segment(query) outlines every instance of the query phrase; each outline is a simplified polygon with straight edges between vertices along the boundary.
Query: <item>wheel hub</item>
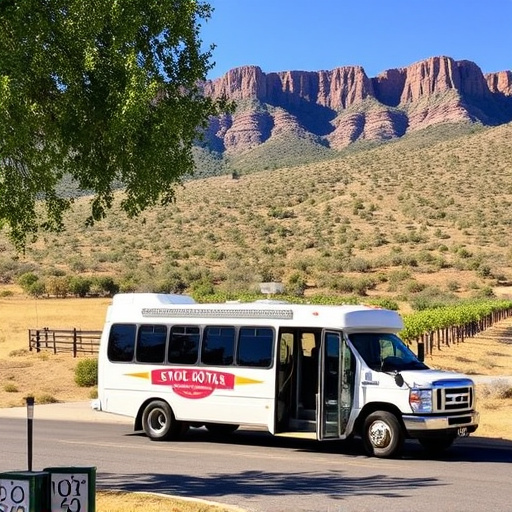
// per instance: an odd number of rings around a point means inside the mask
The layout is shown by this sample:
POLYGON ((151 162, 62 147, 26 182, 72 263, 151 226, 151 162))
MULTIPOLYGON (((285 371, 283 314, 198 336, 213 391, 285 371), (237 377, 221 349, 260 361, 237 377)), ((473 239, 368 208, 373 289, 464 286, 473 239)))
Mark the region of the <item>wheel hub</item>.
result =
POLYGON ((159 432, 164 429, 166 425, 166 421, 165 416, 160 410, 155 410, 150 413, 148 420, 149 425, 150 423, 151 429, 155 432, 159 432))
POLYGON ((373 446, 380 448, 386 447, 390 444, 392 436, 391 431, 389 427, 385 422, 381 421, 376 421, 372 423, 369 429, 369 437, 371 442, 373 446))

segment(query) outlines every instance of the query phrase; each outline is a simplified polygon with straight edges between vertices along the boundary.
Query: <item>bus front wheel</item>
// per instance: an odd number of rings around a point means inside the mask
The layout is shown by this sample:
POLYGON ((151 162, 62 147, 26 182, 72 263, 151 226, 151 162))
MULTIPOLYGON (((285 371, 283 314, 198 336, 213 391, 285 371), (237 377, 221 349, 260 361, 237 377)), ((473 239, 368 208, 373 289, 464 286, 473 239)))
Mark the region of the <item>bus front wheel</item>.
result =
POLYGON ((400 424, 395 415, 387 411, 377 411, 368 415, 364 422, 363 433, 363 445, 368 455, 385 458, 390 458, 395 456, 401 451, 404 441, 404 435, 400 424))
POLYGON ((171 408, 167 402, 160 400, 154 400, 148 404, 144 410, 142 419, 143 429, 146 435, 153 441, 160 441, 176 439, 178 437, 180 430, 180 425, 175 418, 171 408))

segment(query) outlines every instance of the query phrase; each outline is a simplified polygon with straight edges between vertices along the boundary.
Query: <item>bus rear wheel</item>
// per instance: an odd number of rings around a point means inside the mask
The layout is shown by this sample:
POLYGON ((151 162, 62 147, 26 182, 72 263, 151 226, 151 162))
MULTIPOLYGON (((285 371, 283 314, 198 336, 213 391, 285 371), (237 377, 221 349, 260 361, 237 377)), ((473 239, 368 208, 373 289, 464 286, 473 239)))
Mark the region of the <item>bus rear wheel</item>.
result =
POLYGON ((167 402, 160 400, 154 400, 148 404, 144 410, 142 420, 143 429, 146 435, 153 441, 162 441, 176 439, 181 431, 181 425, 175 418, 171 408, 167 402))
POLYGON ((363 443, 365 450, 368 455, 384 458, 391 458, 397 455, 401 451, 404 441, 404 435, 400 423, 394 414, 386 411, 377 411, 368 415, 364 422, 363 433, 363 443))

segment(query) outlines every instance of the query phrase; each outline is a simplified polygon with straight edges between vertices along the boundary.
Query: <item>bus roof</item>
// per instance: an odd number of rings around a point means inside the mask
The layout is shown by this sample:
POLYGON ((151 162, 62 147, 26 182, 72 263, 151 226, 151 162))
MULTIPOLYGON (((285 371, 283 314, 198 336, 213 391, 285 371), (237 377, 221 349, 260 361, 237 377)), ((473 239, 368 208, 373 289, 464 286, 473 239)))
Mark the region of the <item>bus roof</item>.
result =
POLYGON ((115 295, 114 295, 112 304, 115 306, 134 305, 142 306, 143 304, 145 307, 152 306, 162 306, 172 304, 193 304, 197 302, 191 297, 186 295, 174 294, 152 293, 120 293, 115 295))
POLYGON ((175 322, 192 324, 211 323, 214 319, 216 324, 225 325, 230 324, 273 325, 277 324, 290 327, 298 326, 309 327, 340 328, 353 331, 378 330, 397 332, 403 329, 403 320, 397 312, 363 305, 312 305, 294 304, 283 301, 258 301, 250 303, 231 303, 198 304, 190 296, 173 294, 130 293, 115 295, 106 320, 113 323, 154 323, 175 322))

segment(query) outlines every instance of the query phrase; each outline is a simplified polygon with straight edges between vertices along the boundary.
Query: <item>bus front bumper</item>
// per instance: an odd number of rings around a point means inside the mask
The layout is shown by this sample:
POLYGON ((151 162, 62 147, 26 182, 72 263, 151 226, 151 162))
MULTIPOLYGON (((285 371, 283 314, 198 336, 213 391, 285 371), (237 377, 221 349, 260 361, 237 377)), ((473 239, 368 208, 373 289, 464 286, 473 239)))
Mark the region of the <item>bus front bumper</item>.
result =
POLYGON ((413 435, 420 432, 449 431, 455 431, 460 430, 462 436, 464 432, 470 433, 475 431, 478 426, 479 420, 479 413, 476 411, 471 411, 467 413, 455 415, 435 416, 404 415, 402 418, 407 432, 413 435))

